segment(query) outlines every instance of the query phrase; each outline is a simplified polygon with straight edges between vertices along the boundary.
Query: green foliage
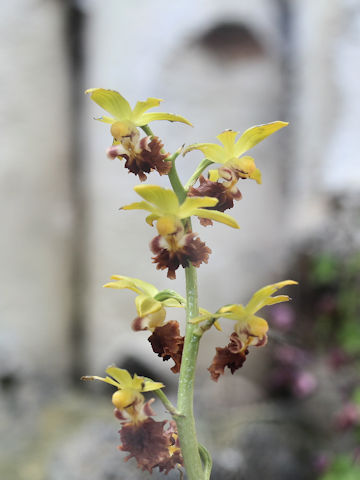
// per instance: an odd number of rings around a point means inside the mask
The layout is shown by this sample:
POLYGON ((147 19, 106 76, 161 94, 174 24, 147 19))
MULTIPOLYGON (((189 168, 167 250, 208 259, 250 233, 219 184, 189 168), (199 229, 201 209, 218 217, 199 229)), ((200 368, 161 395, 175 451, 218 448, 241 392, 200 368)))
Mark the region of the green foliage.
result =
POLYGON ((314 290, 316 298, 325 304, 333 304, 333 308, 327 309, 320 308, 317 314, 314 329, 315 334, 321 343, 327 346, 332 343, 341 348, 350 355, 356 355, 360 353, 360 323, 359 319, 360 307, 360 253, 354 253, 345 258, 328 252, 312 257, 309 275, 310 284, 314 290))
POLYGON ((360 476, 360 466, 354 463, 353 459, 349 456, 345 455, 340 455, 342 456, 338 456, 331 466, 329 471, 319 479, 322 480, 359 480, 360 476))
POLYGON ((318 256, 313 259, 311 272, 310 273, 310 280, 312 284, 319 285, 328 285, 336 280, 338 276, 338 261, 334 256, 329 253, 325 253, 318 256))

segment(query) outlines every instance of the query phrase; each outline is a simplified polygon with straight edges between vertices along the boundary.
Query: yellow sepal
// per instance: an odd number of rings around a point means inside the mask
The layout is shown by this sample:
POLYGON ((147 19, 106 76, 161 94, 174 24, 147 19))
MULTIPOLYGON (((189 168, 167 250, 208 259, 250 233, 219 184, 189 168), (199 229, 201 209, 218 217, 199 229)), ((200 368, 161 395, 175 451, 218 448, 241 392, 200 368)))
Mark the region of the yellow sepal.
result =
POLYGON ((210 169, 208 173, 208 179, 213 182, 216 182, 220 177, 218 169, 210 169))
POLYGON ((172 122, 180 122, 192 126, 192 124, 185 118, 179 115, 160 112, 146 113, 150 108, 157 107, 162 100, 160 99, 150 97, 145 101, 140 101, 136 103, 134 109, 132 109, 126 99, 119 93, 117 91, 99 88, 92 88, 85 91, 85 93, 91 95, 91 99, 106 111, 113 115, 114 118, 106 117, 100 117, 99 120, 106 123, 123 122, 129 122, 135 126, 140 127, 156 120, 166 120, 172 122))
POLYGON ((224 148, 217 144, 209 143, 197 143, 189 146, 183 151, 183 155, 185 155, 191 151, 196 150, 200 150, 204 155, 207 159, 215 163, 223 163, 224 159, 224 148))
POLYGON ((222 212, 215 210, 208 210, 200 208, 193 210, 192 214, 202 218, 207 218, 227 225, 233 228, 239 229, 240 227, 234 218, 231 216, 222 212))
POLYGON ((160 112, 155 112, 153 113, 146 113, 141 116, 137 121, 136 123, 138 126, 142 126, 147 124, 153 121, 160 120, 166 120, 172 122, 178 122, 186 124, 190 126, 193 126, 191 122, 184 117, 182 116, 168 113, 160 112))
POLYGON ((158 293, 158 289, 153 285, 140 279, 134 278, 118 275, 114 275, 110 278, 116 282, 110 282, 104 285, 105 288, 125 289, 129 289, 137 293, 146 293, 147 295, 154 296, 158 293))
POLYGON ((159 311, 163 308, 162 303, 156 300, 152 297, 145 294, 141 294, 143 295, 138 295, 135 300, 135 303, 137 311, 140 317, 143 317, 154 313, 159 311))
POLYGON ((85 91, 86 94, 90 94, 92 100, 96 103, 102 108, 106 111, 113 115, 116 121, 131 119, 132 111, 130 106, 126 99, 116 91, 100 88, 92 88, 85 91))
POLYGON ((187 197, 184 202, 180 205, 176 194, 171 190, 165 189, 156 185, 139 185, 133 188, 140 196, 146 200, 145 202, 136 202, 122 207, 123 210, 141 209, 152 212, 150 216, 146 216, 146 220, 151 226, 155 220, 159 220, 165 218, 172 222, 176 223, 176 219, 181 220, 193 216, 197 216, 211 219, 235 228, 239 228, 238 224, 230 215, 214 210, 210 210, 200 207, 213 207, 218 203, 218 199, 211 197, 187 197))
POLYGON ((241 155, 255 146, 266 138, 280 129, 286 127, 288 124, 288 122, 278 121, 269 123, 255 126, 251 127, 244 132, 236 143, 235 146, 235 154, 237 157, 241 155))
MULTIPOLYGON (((175 214, 179 207, 179 203, 178 199, 176 195, 172 190, 163 188, 157 185, 139 185, 133 188, 141 197, 151 204, 155 206, 159 212, 171 214, 175 214)), ((153 212, 155 207, 152 207, 151 206, 153 212)))

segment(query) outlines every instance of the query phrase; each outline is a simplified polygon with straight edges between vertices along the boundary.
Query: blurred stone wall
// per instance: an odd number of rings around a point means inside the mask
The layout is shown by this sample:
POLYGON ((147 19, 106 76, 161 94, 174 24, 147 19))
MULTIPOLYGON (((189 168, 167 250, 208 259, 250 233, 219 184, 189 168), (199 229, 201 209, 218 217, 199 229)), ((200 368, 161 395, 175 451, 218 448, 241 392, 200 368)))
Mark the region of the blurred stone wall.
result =
MULTIPOLYGON (((213 250, 210 263, 199 271, 201 303, 211 309, 224 302, 239 301, 260 284, 279 275, 293 240, 328 218, 328 196, 358 186, 356 116, 358 107, 357 74, 359 51, 358 10, 356 2, 284 2, 253 1, 250 6, 242 2, 183 2, 175 6, 162 0, 150 5, 147 1, 129 2, 108 1, 106 9, 101 1, 72 2, 83 14, 83 71, 75 86, 66 45, 67 35, 65 27, 67 3, 22 0, 5 7, 2 19, 3 92, 1 185, 3 230, 2 243, 2 342, 9 364, 21 364, 36 372, 65 371, 69 360, 72 322, 79 320, 76 350, 90 369, 101 370, 106 364, 136 352, 153 359, 149 349, 144 353, 142 334, 134 335, 128 325, 134 314, 132 294, 101 289, 113 272, 144 278, 162 287, 170 285, 163 273, 154 271, 147 245, 154 233, 143 221, 143 213, 118 212, 119 207, 135 198, 132 188, 138 181, 124 170, 120 162, 108 162, 103 151, 111 142, 107 127, 92 120, 101 110, 87 98, 79 97, 85 88, 98 85, 121 90, 133 103, 148 96, 165 97, 164 110, 180 112, 192 120, 196 128, 159 122, 153 126, 171 152, 184 142, 211 141, 224 127, 242 131, 252 124, 281 119, 290 120, 290 126, 254 149, 254 155, 263 173, 263 186, 248 181, 240 184, 244 198, 232 212, 241 226, 240 233, 219 225, 207 229, 196 227, 213 250), (76 114, 78 135, 74 138, 74 87, 80 106, 76 114), (74 164, 73 151, 79 154, 74 164)), ((201 156, 196 153, 178 161, 184 180, 189 176, 201 156)), ((183 292, 183 274, 179 269, 178 280, 170 284, 183 292)), ((148 181, 159 181, 154 173, 148 181)))
POLYGON ((65 16, 63 6, 58 2, 42 2, 34 0, 19 0, 3 4, 0 25, 1 44, 0 49, 2 70, 1 83, 0 147, 1 153, 0 176, 0 216, 1 220, 0 251, 1 259, 0 280, 1 302, 0 306, 1 326, 0 340, 1 358, 0 375, 16 374, 21 381, 30 374, 48 375, 56 371, 60 377, 67 372, 69 357, 69 332, 72 218, 70 151, 70 124, 71 120, 69 71, 65 40, 65 16))

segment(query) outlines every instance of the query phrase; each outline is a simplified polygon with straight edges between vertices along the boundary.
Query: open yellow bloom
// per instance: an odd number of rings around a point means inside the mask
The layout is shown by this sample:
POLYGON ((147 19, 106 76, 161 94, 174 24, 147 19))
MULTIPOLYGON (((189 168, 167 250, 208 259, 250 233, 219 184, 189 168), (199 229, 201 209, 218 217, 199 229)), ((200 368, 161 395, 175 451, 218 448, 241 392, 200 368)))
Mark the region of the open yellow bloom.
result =
POLYGON ((157 120, 167 120, 173 122, 181 122, 190 125, 192 124, 182 116, 160 112, 146 112, 151 108, 158 106, 162 100, 155 98, 149 98, 143 102, 137 102, 133 110, 126 99, 119 93, 115 91, 98 88, 92 88, 84 92, 90 94, 92 100, 112 115, 112 117, 106 116, 99 117, 98 120, 106 123, 111 124, 111 134, 113 137, 113 145, 107 149, 107 156, 112 159, 118 158, 125 161, 125 167, 132 173, 138 176, 142 182, 147 179, 147 174, 155 170, 161 175, 168 174, 171 168, 171 163, 166 160, 168 154, 164 151, 162 142, 157 136, 146 136, 141 138, 138 127, 143 127, 152 121, 157 120))
POLYGON ((211 207, 218 203, 217 199, 210 197, 187 197, 181 205, 175 193, 171 190, 154 185, 139 185, 133 188, 145 201, 137 202, 121 207, 125 210, 141 209, 152 213, 146 217, 146 222, 152 226, 154 221, 158 221, 157 226, 160 235, 167 235, 175 232, 179 225, 179 220, 185 219, 193 215, 198 217, 211 219, 225 224, 234 228, 239 228, 238 224, 231 216, 215 210, 207 210, 202 207, 211 207))
MULTIPOLYGON (((124 124, 130 124, 138 127, 142 127, 155 120, 167 120, 171 122, 181 122, 191 126, 192 124, 185 118, 181 116, 173 114, 161 112, 146 112, 151 108, 156 107, 161 103, 162 99, 153 98, 149 98, 145 101, 138 101, 132 110, 128 102, 121 94, 116 91, 100 88, 93 88, 86 90, 86 94, 91 94, 91 99, 106 111, 113 117, 103 116, 97 119, 108 124, 115 124, 119 121, 119 136, 123 136, 124 131, 120 131, 124 126, 124 124)), ((116 124, 114 128, 116 132, 116 124)))
POLYGON ((209 197, 187 197, 181 205, 176 195, 173 191, 154 185, 140 185, 133 188, 145 201, 137 202, 121 207, 125 210, 141 209, 150 212, 145 221, 152 226, 155 220, 159 235, 153 239, 150 245, 151 250, 155 255, 152 261, 157 264, 157 269, 168 270, 167 276, 171 279, 177 278, 175 272, 181 265, 184 269, 191 263, 194 267, 199 267, 201 263, 207 263, 211 250, 198 238, 196 233, 186 232, 182 220, 189 218, 193 215, 218 221, 234 228, 239 228, 238 224, 231 216, 215 210, 209 210, 202 207, 210 207, 218 204, 218 199, 209 197))
POLYGON ((235 331, 238 336, 241 343, 241 351, 245 350, 250 346, 261 346, 266 344, 267 340, 268 322, 263 318, 255 315, 259 310, 266 306, 291 300, 289 296, 285 295, 272 296, 276 291, 285 286, 299 283, 291 280, 287 280, 268 285, 254 293, 247 305, 237 304, 227 305, 221 308, 215 313, 206 312, 191 321, 196 323, 213 318, 228 318, 236 321, 235 331))
POLYGON ((137 418, 141 413, 144 402, 144 398, 141 392, 147 392, 157 390, 164 387, 163 383, 153 381, 149 379, 144 379, 144 377, 140 377, 135 374, 133 378, 128 371, 114 366, 111 366, 106 369, 107 376, 105 378, 96 376, 83 376, 81 380, 99 380, 114 386, 118 389, 112 396, 112 404, 119 410, 126 410, 129 415, 133 418, 137 418))
POLYGON ((125 289, 129 289, 138 294, 135 300, 138 317, 133 321, 133 330, 143 330, 147 329, 151 331, 160 326, 164 323, 166 315, 165 307, 185 307, 185 301, 180 295, 173 291, 165 290, 160 292, 154 285, 139 279, 118 275, 113 275, 110 279, 115 280, 104 285, 105 288, 125 289))
POLYGON ((254 126, 246 130, 236 142, 236 138, 239 132, 227 130, 217 136, 222 145, 211 143, 198 143, 191 145, 185 149, 184 155, 193 150, 200 150, 209 161, 222 164, 218 171, 210 171, 210 180, 215 181, 220 177, 230 182, 234 177, 241 178, 250 178, 256 180, 257 183, 261 183, 261 172, 256 166, 253 158, 249 156, 241 156, 246 152, 266 138, 278 130, 288 125, 288 122, 277 121, 267 124, 254 126))

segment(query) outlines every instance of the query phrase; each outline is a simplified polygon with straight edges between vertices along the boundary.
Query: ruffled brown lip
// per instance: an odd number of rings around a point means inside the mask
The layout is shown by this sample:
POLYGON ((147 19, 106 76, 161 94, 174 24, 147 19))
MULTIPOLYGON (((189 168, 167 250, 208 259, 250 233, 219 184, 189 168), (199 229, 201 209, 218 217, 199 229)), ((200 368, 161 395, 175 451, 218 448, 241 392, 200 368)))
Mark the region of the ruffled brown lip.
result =
POLYGON ((158 137, 150 137, 148 136, 141 139, 138 143, 134 143, 131 141, 127 141, 120 144, 122 146, 114 145, 108 149, 108 156, 111 158, 121 158, 125 160, 125 167, 132 173, 138 176, 141 181, 145 181, 147 178, 147 174, 155 170, 161 175, 168 174, 171 169, 171 163, 165 160, 169 155, 161 152, 163 145, 161 141, 158 137))
POLYGON ((156 328, 153 333, 148 339, 154 352, 165 361, 171 358, 175 364, 171 369, 173 373, 177 373, 180 371, 183 347, 184 343, 184 337, 180 335, 179 323, 173 320, 168 322, 164 325, 156 328))
POLYGON ((237 370, 242 367, 246 359, 248 353, 248 349, 243 349, 243 344, 240 339, 236 332, 233 332, 230 337, 230 341, 228 345, 224 348, 218 347, 216 349, 216 353, 210 366, 208 369, 210 373, 211 377, 214 381, 218 381, 219 377, 225 373, 225 367, 229 368, 232 374, 237 370))
POLYGON ((168 422, 167 420, 158 422, 148 417, 144 422, 136 425, 129 423, 124 424, 120 431, 120 436, 122 443, 118 450, 129 452, 129 455, 125 458, 125 462, 131 458, 136 458, 138 469, 152 473, 153 468, 159 468, 159 471, 166 474, 172 469, 184 463, 179 448, 174 448, 176 441, 175 426, 173 421, 169 422, 168 428, 164 428, 168 422))
POLYGON ((168 269, 167 277, 170 279, 176 279, 176 271, 180 265, 185 269, 190 263, 196 267, 199 267, 201 263, 207 263, 211 250, 206 244, 196 237, 196 233, 191 232, 184 235, 182 239, 181 244, 176 250, 172 249, 170 250, 164 247, 164 237, 160 236, 155 237, 150 244, 151 251, 156 255, 153 257, 153 263, 157 264, 157 269, 163 270, 168 269))
MULTIPOLYGON (((188 196, 192 197, 195 196, 199 197, 206 196, 217 198, 219 202, 213 207, 206 207, 206 209, 224 212, 225 210, 233 208, 234 204, 234 200, 240 200, 242 197, 241 193, 236 186, 232 185, 230 188, 226 183, 215 182, 207 179, 202 175, 199 178, 199 185, 197 188, 191 187, 188 192, 188 196)), ((203 226, 212 225, 213 223, 211 219, 200 218, 200 222, 203 226)))

